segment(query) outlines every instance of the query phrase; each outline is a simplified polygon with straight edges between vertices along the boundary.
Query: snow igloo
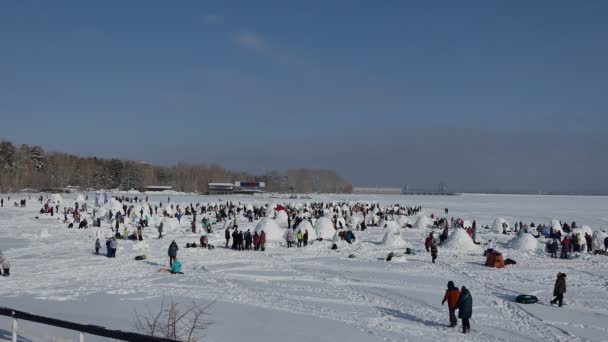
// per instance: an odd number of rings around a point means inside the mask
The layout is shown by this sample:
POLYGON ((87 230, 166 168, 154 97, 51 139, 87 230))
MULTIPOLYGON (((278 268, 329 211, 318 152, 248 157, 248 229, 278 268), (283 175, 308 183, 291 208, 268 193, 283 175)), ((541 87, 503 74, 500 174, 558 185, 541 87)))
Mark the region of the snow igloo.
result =
POLYGON ((268 218, 263 218, 256 226, 255 231, 260 235, 263 230, 265 232, 267 241, 279 241, 283 240, 284 229, 280 228, 276 221, 272 219, 268 218))
POLYGON ((314 228, 316 232, 317 237, 325 240, 329 240, 333 238, 336 231, 332 222, 329 218, 324 217, 320 217, 316 222, 314 228))
POLYGON ((468 234, 465 229, 457 228, 453 229, 451 233, 441 246, 455 251, 463 252, 467 252, 478 251, 480 248, 480 246, 476 245, 468 234))

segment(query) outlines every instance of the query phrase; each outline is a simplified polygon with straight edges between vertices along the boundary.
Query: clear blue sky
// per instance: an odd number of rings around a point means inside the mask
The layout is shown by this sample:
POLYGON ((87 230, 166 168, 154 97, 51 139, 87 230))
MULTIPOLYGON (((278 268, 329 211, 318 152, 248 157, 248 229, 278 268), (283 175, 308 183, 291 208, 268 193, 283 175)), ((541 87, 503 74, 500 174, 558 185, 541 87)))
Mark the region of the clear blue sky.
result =
POLYGON ((335 169, 355 184, 433 186, 441 180, 457 190, 608 191, 607 128, 608 120, 608 1, 221 1, 1 1, 0 8, 0 138, 83 155, 140 159, 160 164, 210 162, 254 172, 295 167, 323 167, 335 169))

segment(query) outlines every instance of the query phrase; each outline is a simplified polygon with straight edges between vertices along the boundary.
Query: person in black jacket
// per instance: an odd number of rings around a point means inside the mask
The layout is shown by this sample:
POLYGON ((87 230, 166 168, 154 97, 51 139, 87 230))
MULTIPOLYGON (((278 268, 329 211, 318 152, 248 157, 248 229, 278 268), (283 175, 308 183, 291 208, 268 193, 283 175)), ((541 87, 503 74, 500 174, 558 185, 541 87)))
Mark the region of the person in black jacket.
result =
POLYGON ((463 329, 463 333, 467 333, 470 332, 470 319, 472 316, 473 306, 473 302, 472 297, 468 289, 463 285, 460 292, 460 296, 456 306, 459 310, 458 316, 462 321, 463 329))
POLYGON ((563 306, 563 301, 564 295, 566 292, 566 274, 559 272, 561 273, 558 273, 556 281, 555 280, 554 290, 553 295, 554 293, 555 298, 550 302, 552 305, 558 303, 559 307, 563 306))

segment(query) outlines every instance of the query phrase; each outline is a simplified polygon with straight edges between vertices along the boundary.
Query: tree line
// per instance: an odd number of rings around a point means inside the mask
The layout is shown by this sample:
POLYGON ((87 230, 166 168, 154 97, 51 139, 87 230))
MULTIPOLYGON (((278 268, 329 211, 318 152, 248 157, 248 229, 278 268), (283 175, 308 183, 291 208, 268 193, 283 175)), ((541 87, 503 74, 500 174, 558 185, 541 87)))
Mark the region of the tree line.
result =
POLYGON ((147 163, 128 160, 110 159, 91 157, 84 157, 58 152, 45 152, 42 147, 23 144, 18 147, 8 141, 0 141, 0 191, 5 192, 21 191, 26 189, 39 190, 76 186, 88 189, 141 189, 150 185, 164 185, 171 186, 177 191, 203 193, 208 192, 208 183, 214 182, 256 181, 265 183, 268 192, 325 193, 352 193, 352 186, 334 171, 314 169, 295 169, 282 172, 272 171, 260 176, 244 172, 228 170, 219 165, 195 164, 180 164, 168 167, 151 165, 147 163))

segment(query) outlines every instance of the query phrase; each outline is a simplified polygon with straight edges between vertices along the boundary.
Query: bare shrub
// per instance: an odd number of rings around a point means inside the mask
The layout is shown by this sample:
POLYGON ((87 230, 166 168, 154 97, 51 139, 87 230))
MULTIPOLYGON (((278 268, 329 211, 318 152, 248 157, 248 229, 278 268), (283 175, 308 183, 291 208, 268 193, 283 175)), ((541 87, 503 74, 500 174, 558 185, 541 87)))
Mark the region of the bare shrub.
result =
POLYGON ((153 310, 148 307, 146 314, 135 311, 135 327, 137 331, 143 334, 156 337, 160 337, 185 342, 199 342, 204 340, 204 332, 211 323, 208 319, 208 309, 214 303, 212 302, 206 305, 193 301, 188 304, 177 303, 171 296, 168 302, 163 297, 159 310, 153 310))

